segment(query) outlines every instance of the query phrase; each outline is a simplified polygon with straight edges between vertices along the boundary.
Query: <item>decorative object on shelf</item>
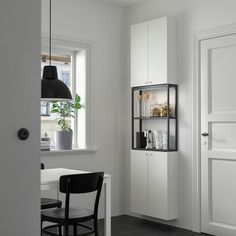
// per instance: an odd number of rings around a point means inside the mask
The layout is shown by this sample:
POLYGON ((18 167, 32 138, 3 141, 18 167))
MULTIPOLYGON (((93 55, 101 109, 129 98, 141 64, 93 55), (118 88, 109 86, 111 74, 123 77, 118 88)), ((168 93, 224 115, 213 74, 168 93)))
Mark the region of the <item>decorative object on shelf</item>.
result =
POLYGON ((162 135, 162 131, 160 130, 153 130, 153 148, 154 148, 158 150, 162 150, 163 148, 162 135))
POLYGON ((170 116, 171 112, 171 108, 169 106, 169 110, 167 104, 165 103, 163 104, 162 105, 160 111, 160 116, 163 117, 167 117, 169 113, 170 116))
POLYGON ((136 132, 136 148, 139 148, 137 149, 141 148, 145 148, 146 146, 146 139, 144 135, 144 132, 136 132))
POLYGON ((149 112, 149 108, 148 110, 150 99, 150 95, 148 93, 144 93, 142 96, 142 100, 141 98, 142 104, 142 117, 148 117, 150 115, 149 112))
POLYGON ((168 148, 168 141, 167 138, 168 140, 167 133, 166 131, 162 131, 162 140, 163 150, 167 150, 168 148))
POLYGON ((136 117, 140 117, 141 113, 140 115, 140 107, 142 96, 140 95, 138 95, 136 99, 137 100, 136 109, 136 117))
POLYGON ((56 117, 57 122, 61 129, 61 131, 54 131, 55 148, 61 150, 71 150, 72 148, 72 142, 73 132, 71 128, 69 126, 66 120, 66 118, 70 117, 74 118, 76 110, 78 110, 82 107, 80 103, 81 99, 79 95, 77 93, 74 100, 75 101, 65 101, 59 102, 55 101, 50 103, 52 103, 52 107, 50 112, 58 115, 57 119, 56 117))
POLYGON ((151 131, 152 130, 146 130, 144 131, 144 135, 146 138, 146 147, 144 148, 148 149, 152 149, 153 147, 153 135, 151 131))
POLYGON ((150 106, 150 116, 153 117, 160 117, 161 115, 161 109, 159 104, 157 103, 153 104, 150 106))
POLYGON ((61 101, 72 100, 72 96, 69 88, 62 81, 58 79, 57 68, 56 66, 52 66, 51 63, 51 51, 52 45, 51 47, 52 42, 51 35, 51 0, 49 0, 49 65, 44 67, 43 72, 43 77, 41 80, 41 100, 50 101, 61 101))

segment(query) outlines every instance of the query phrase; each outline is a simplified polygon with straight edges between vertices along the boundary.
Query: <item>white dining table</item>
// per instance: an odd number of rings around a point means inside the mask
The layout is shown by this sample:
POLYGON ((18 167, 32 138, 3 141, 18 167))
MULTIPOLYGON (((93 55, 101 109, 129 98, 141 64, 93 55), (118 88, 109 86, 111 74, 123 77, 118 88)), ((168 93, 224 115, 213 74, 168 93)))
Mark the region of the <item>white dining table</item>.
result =
MULTIPOLYGON (((70 169, 62 168, 54 168, 52 169, 47 169, 41 170, 41 191, 50 190, 57 190, 57 199, 59 196, 59 182, 60 176, 64 175, 77 174, 89 173, 89 172, 81 170, 70 169)), ((104 214, 104 230, 105 236, 111 236, 111 177, 108 173, 104 175, 103 187, 105 195, 104 214)))

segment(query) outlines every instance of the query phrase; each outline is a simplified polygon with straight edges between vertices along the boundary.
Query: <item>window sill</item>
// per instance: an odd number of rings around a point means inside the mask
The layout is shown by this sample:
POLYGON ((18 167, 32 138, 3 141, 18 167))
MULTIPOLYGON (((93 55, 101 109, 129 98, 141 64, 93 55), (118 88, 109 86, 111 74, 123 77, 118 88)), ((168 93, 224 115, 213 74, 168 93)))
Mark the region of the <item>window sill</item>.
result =
POLYGON ((71 150, 59 150, 53 149, 49 151, 41 151, 41 156, 59 156, 70 155, 85 154, 94 153, 99 149, 92 147, 94 148, 86 148, 84 149, 74 148, 71 150))

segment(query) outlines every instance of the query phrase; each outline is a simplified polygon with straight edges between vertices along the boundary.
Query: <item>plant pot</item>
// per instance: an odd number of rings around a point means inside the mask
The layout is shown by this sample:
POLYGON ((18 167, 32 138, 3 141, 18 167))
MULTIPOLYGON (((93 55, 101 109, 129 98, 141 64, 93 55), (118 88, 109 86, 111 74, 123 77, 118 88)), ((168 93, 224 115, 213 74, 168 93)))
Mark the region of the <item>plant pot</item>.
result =
POLYGON ((62 150, 71 150, 72 148, 72 142, 73 132, 71 131, 54 131, 55 148, 55 149, 62 150))

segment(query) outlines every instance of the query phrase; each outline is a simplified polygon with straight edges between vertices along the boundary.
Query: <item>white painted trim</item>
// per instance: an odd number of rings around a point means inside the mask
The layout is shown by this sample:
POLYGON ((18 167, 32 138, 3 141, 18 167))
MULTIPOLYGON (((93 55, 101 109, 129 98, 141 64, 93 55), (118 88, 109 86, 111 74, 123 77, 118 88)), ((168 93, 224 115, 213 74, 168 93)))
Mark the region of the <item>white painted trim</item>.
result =
POLYGON ((192 140, 192 148, 193 152, 192 154, 193 158, 192 167, 192 223, 192 230, 195 232, 200 232, 201 213, 200 210, 201 209, 200 198, 200 149, 199 151, 200 145, 199 141, 200 133, 200 93, 199 95, 200 89, 200 62, 199 58, 200 42, 194 34, 193 41, 193 51, 194 49, 193 56, 193 100, 192 104, 193 110, 192 123, 193 121, 192 130, 193 135, 192 140))
POLYGON ((200 197, 201 191, 201 159, 200 155, 201 151, 200 134, 201 129, 200 122, 201 107, 200 106, 200 60, 200 42, 203 40, 234 34, 236 34, 236 24, 230 24, 232 25, 223 26, 215 28, 205 30, 194 33, 193 38, 193 88, 193 98, 192 105, 193 109, 192 114, 192 154, 193 158, 192 169, 192 214, 192 230, 196 232, 201 232, 201 195, 200 197))
POLYGON ((76 155, 78 157, 79 154, 89 154, 97 152, 99 150, 95 147, 86 149, 81 149, 77 148, 79 149, 65 150, 53 150, 55 149, 48 151, 41 151, 41 157, 54 156, 67 156, 76 155))
MULTIPOLYGON (((63 35, 52 35, 52 48, 55 47, 59 47, 63 49, 65 49, 65 51, 75 51, 80 49, 85 49, 86 51, 86 112, 85 110, 86 114, 85 113, 86 119, 86 148, 85 150, 89 149, 89 147, 91 147, 95 146, 95 141, 92 137, 91 118, 91 85, 91 79, 93 75, 92 71, 94 71, 93 68, 93 61, 94 42, 90 40, 81 39, 62 36, 63 35)), ((44 33, 42 33, 41 38, 41 47, 48 47, 49 45, 49 41, 48 34, 44 33)))

